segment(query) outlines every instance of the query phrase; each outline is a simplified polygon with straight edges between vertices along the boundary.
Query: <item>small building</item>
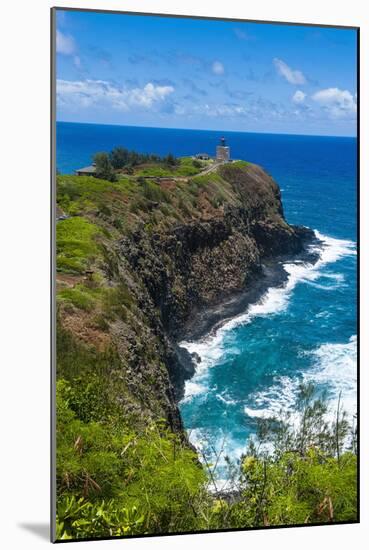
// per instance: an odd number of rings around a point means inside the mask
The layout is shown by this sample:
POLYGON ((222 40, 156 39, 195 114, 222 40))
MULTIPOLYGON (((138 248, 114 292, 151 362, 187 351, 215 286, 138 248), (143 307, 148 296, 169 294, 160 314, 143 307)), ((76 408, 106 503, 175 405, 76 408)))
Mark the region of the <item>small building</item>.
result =
POLYGON ((216 148, 216 158, 217 160, 222 162, 226 162, 230 161, 230 147, 226 145, 226 141, 224 137, 221 137, 219 145, 216 148))
POLYGON ((75 173, 79 176, 95 176, 96 172, 96 164, 94 163, 92 163, 92 165, 76 170, 75 169, 75 173))
POLYGON ((197 154, 196 154, 195 158, 199 160, 210 160, 210 155, 206 153, 199 153, 197 154))

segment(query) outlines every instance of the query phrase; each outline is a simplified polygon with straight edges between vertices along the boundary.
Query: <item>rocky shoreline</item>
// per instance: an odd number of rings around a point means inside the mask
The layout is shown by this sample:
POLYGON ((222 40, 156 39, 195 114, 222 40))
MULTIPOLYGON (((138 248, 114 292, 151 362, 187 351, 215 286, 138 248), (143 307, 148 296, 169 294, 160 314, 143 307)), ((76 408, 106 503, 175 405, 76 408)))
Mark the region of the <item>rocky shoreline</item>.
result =
POLYGON ((209 307, 197 312, 186 324, 181 335, 181 340, 188 341, 198 340, 215 330, 222 325, 228 320, 246 311, 249 306, 258 302, 268 289, 272 287, 282 287, 288 279, 288 275, 283 267, 286 262, 296 263, 300 262, 307 263, 315 263, 319 257, 318 253, 309 251, 307 247, 311 244, 320 242, 314 235, 310 235, 310 230, 306 227, 306 233, 305 249, 300 253, 293 255, 283 255, 267 259, 261 264, 260 272, 255 275, 253 279, 246 288, 237 292, 233 295, 218 304, 209 307))
POLYGON ((279 186, 262 167, 242 161, 218 165, 215 171, 182 180, 159 182, 126 178, 122 183, 102 182, 91 177, 58 176, 58 205, 67 217, 58 223, 59 243, 59 327, 85 355, 93 350, 95 362, 105 364, 107 354, 114 355, 114 362, 101 383, 108 392, 113 405, 118 406, 123 417, 128 416, 140 425, 150 420, 165 419, 172 431, 185 437, 178 404, 184 394, 185 382, 195 374, 196 358, 179 345, 181 341, 200 338, 228 319, 246 310, 249 304, 257 302, 268 288, 285 284, 287 275, 283 268, 285 261, 313 261, 308 255, 308 246, 315 238, 314 232, 308 228, 289 225, 285 219, 279 186), (80 253, 88 251, 89 257, 75 257, 76 235, 85 237, 80 253))
POLYGON ((267 259, 261 264, 260 269, 254 276, 246 288, 238 291, 214 305, 195 311, 185 325, 177 341, 177 353, 181 367, 186 376, 181 385, 175 389, 178 403, 184 396, 184 383, 192 378, 201 359, 195 354, 190 354, 180 343, 199 340, 210 335, 231 319, 246 312, 250 305, 257 304, 270 288, 284 287, 288 279, 288 274, 283 267, 287 263, 307 263, 314 264, 319 258, 319 253, 309 250, 311 244, 320 244, 319 240, 311 229, 299 226, 297 230, 302 234, 303 243, 301 252, 291 255, 282 255, 267 259))

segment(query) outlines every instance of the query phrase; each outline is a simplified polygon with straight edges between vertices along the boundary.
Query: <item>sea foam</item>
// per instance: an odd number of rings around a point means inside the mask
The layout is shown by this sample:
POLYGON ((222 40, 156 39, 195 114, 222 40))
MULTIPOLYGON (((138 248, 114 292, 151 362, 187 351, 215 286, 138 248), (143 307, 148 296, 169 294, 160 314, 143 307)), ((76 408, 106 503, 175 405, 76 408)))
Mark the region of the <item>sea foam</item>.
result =
MULTIPOLYGON (((213 333, 197 341, 184 341, 179 344, 191 353, 195 353, 202 359, 197 367, 195 375, 190 381, 186 382, 184 399, 189 399, 194 395, 198 395, 200 391, 194 391, 193 383, 200 384, 204 392, 208 389, 205 381, 207 369, 217 364, 224 354, 224 339, 234 328, 251 322, 257 316, 267 316, 280 313, 287 309, 292 292, 298 283, 313 283, 320 278, 334 278, 337 285, 342 281, 342 274, 323 273, 319 270, 327 264, 333 263, 345 256, 351 256, 356 254, 356 244, 349 240, 337 239, 324 235, 315 229, 315 234, 320 243, 310 244, 309 251, 319 254, 319 258, 315 263, 301 262, 286 262, 283 267, 288 274, 287 282, 282 286, 269 288, 258 302, 250 305, 246 311, 227 321, 213 333)), ((332 287, 320 285, 322 289, 328 290, 332 287)), ((227 354, 231 351, 227 341, 227 354)))
MULTIPOLYGON (((191 353, 196 352, 202 360, 197 366, 194 377, 186 382, 184 402, 206 395, 209 391, 208 380, 209 369, 219 363, 225 355, 240 353, 236 346, 232 346, 232 333, 238 326, 250 323, 255 317, 275 315, 286 311, 296 285, 301 284, 309 284, 316 285, 323 290, 335 289, 344 284, 344 276, 340 273, 324 272, 324 267, 337 261, 346 256, 355 256, 357 247, 353 241, 332 238, 315 231, 318 242, 310 246, 310 251, 320 255, 315 263, 300 262, 285 262, 284 267, 288 275, 286 283, 282 286, 269 288, 258 302, 249 306, 245 312, 227 321, 214 332, 197 341, 180 343, 191 353)), ((297 422, 296 402, 301 381, 312 381, 317 384, 329 387, 330 414, 334 413, 337 403, 338 395, 341 394, 343 406, 350 416, 356 413, 356 337, 352 336, 348 342, 334 343, 328 342, 309 352, 312 366, 309 371, 294 377, 284 376, 276 377, 273 384, 259 392, 247 396, 246 402, 243 408, 246 415, 252 418, 266 418, 278 415, 281 410, 288 412, 292 423, 297 422)), ((209 451, 209 435, 200 428, 189 432, 190 441, 203 452, 209 451)), ((240 446, 239 442, 232 441, 227 433, 226 448, 222 450, 234 459, 240 458, 245 446, 240 446)), ((225 391, 216 391, 216 398, 226 406, 236 405, 235 401, 230 399, 225 391)), ((213 432, 210 452, 219 451, 223 438, 222 434, 214 438, 213 432)), ((223 471, 223 456, 217 471, 223 471)))

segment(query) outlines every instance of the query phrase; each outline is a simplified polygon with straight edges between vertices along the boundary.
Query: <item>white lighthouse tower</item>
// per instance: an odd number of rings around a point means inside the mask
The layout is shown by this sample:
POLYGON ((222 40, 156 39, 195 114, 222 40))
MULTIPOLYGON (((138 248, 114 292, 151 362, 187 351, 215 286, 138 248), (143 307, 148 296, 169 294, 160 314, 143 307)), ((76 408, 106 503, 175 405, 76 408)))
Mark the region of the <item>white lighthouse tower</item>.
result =
POLYGON ((220 143, 216 148, 216 160, 222 162, 228 162, 230 159, 230 147, 226 145, 226 141, 224 137, 221 137, 220 142, 220 143))

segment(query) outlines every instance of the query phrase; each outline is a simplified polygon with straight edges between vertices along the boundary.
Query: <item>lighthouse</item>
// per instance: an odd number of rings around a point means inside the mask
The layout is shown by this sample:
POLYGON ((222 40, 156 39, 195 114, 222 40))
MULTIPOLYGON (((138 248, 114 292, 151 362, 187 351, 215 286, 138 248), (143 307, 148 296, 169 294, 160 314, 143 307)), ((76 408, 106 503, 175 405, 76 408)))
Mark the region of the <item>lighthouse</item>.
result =
POLYGON ((219 144, 216 148, 216 160, 222 162, 228 162, 230 159, 230 147, 226 145, 226 141, 224 137, 221 137, 220 140, 219 144))

